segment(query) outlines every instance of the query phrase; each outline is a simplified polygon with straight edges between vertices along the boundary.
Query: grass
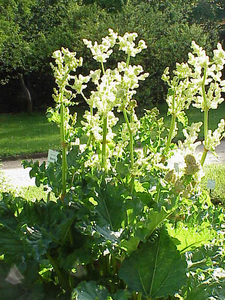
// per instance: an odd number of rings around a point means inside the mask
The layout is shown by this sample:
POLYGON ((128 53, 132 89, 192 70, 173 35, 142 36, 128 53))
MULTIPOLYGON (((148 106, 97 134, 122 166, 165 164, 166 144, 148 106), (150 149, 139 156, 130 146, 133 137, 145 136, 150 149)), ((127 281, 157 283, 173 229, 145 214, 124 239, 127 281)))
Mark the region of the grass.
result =
MULTIPOLYGON (((43 199, 43 200, 47 201, 48 195, 47 191, 41 186, 40 187, 32 186, 21 187, 19 188, 15 187, 10 183, 8 181, 7 177, 4 176, 3 172, 0 171, 0 201, 1 199, 1 195, 3 192, 6 193, 10 193, 18 197, 22 197, 27 200, 30 201, 39 200, 43 199)), ((50 198, 51 196, 51 200, 55 200, 55 198, 53 194, 51 193, 50 198)))
MULTIPOLYGON (((39 200, 44 199, 42 200, 47 201, 48 195, 47 191, 41 186, 39 187, 33 186, 29 186, 27 187, 22 187, 21 190, 21 194, 23 198, 29 201, 39 200)), ((51 200, 53 200, 53 195, 51 192, 51 200)), ((55 197, 54 198, 55 200, 55 197)))
POLYGON ((49 148, 57 150, 60 146, 59 130, 57 126, 54 124, 49 123, 45 115, 46 114, 42 114, 35 113, 30 115, 28 114, 4 114, 0 115, 0 157, 2 158, 10 156, 24 155, 43 152, 47 152, 49 148))
POLYGON ((204 167, 205 176, 203 178, 201 183, 202 189, 207 190, 209 191, 211 198, 213 203, 216 204, 223 203, 221 204, 225 205, 225 165, 214 164, 210 164, 205 166, 204 167), (210 191, 208 187, 207 188, 207 184, 208 180, 214 180, 215 182, 215 188, 210 191))
MULTIPOLYGON (((221 119, 225 119, 225 102, 221 103, 223 104, 220 104, 217 110, 210 110, 209 113, 209 128, 210 130, 214 130, 216 129, 218 124, 221 119)), ((188 123, 189 125, 193 123, 202 122, 203 124, 203 119, 204 117, 203 112, 196 108, 191 106, 189 110, 187 112, 188 119, 188 123)), ((159 109, 161 114, 164 118, 166 127, 169 129, 171 116, 167 116, 167 107, 166 103, 164 104, 159 106, 159 109)), ((184 138, 182 130, 183 130, 183 127, 181 123, 178 123, 178 133, 175 139, 176 140, 182 139, 184 138)), ((202 124, 201 130, 199 134, 199 140, 203 140, 204 137, 203 132, 203 126, 202 124)))
MULTIPOLYGON (((31 154, 45 152, 47 153, 48 149, 58 150, 60 146, 59 128, 55 124, 49 123, 45 115, 46 114, 34 113, 30 115, 22 113, 18 114, 0 114, 0 159, 8 157, 21 155, 25 156, 31 154)), ((225 118, 225 102, 219 106, 219 109, 210 111, 209 116, 209 129, 215 129, 221 118, 225 118)), ((189 123, 203 121, 203 113, 198 109, 191 107, 187 113, 189 121, 189 123)), ((165 119, 165 125, 168 129, 170 125, 170 116, 167 116, 167 107, 165 102, 164 104, 159 106, 160 113, 165 119)), ((183 137, 181 124, 179 124, 178 136, 175 139, 182 139, 183 137)), ((203 139, 203 128, 200 133, 200 139, 203 139)), ((83 108, 79 114, 79 120, 83 113, 83 108)))

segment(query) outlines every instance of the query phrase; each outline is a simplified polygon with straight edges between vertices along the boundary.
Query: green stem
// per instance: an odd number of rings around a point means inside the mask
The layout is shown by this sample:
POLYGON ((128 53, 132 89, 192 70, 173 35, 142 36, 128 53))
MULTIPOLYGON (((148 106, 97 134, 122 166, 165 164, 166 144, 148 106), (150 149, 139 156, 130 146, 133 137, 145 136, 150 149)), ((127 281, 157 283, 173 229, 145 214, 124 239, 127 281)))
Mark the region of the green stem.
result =
POLYGON ((175 128, 176 120, 176 114, 173 113, 172 116, 170 125, 170 129, 167 142, 165 150, 165 154, 167 153, 171 144, 173 133, 175 128))
MULTIPOLYGON (((134 164, 134 142, 132 130, 130 126, 130 123, 128 118, 127 113, 125 109, 123 109, 123 112, 124 116, 128 129, 130 137, 130 141, 129 145, 130 149, 130 167, 132 171, 134 164)), ((131 179, 130 185, 131 193, 133 192, 134 182, 134 175, 130 175, 132 176, 131 179)), ((132 121, 132 113, 131 115, 131 123, 132 121)))
POLYGON ((105 71, 103 62, 101 62, 101 65, 102 69, 104 75, 105 73, 105 71))
POLYGON ((142 300, 142 293, 140 291, 137 296, 137 300, 142 300))
POLYGON ((208 150, 204 147, 203 153, 200 161, 201 165, 202 166, 203 166, 208 152, 208 150))
POLYGON ((107 148, 107 117, 104 117, 103 120, 103 132, 102 149, 102 169, 106 170, 107 166, 107 156, 106 152, 107 148))
POLYGON ((134 162, 134 145, 133 134, 131 129, 129 120, 127 114, 126 110, 124 108, 123 112, 124 116, 128 129, 130 137, 130 155, 131 165, 130 163, 131 168, 133 168, 134 162))
POLYGON ((130 55, 127 56, 126 67, 130 66, 129 65, 130 59, 130 55))
POLYGON ((156 197, 156 203, 159 203, 161 189, 160 188, 160 184, 158 181, 157 185, 157 189, 156 187, 157 192, 156 197))
MULTIPOLYGON (((107 117, 103 116, 103 132, 102 149, 102 160, 101 164, 102 170, 103 168, 106 172, 107 166, 107 156, 106 152, 107 148, 107 128, 108 124, 107 124, 108 122, 107 117)), ((103 74, 105 74, 105 71, 103 62, 101 62, 101 66, 103 74)))
POLYGON ((67 160, 66 156, 67 152, 67 146, 65 138, 65 117, 64 119, 65 112, 65 108, 63 103, 61 103, 60 112, 60 117, 61 121, 60 126, 60 131, 62 150, 62 195, 63 197, 66 193, 66 188, 67 170, 67 160))
POLYGON ((116 256, 111 255, 111 260, 112 270, 113 274, 116 274, 117 270, 117 261, 115 257, 116 256))
POLYGON ((49 261, 53 267, 55 272, 56 272, 57 275, 60 283, 61 283, 63 287, 66 291, 70 292, 70 287, 68 283, 65 279, 65 278, 62 274, 57 263, 51 256, 49 253, 46 253, 46 255, 49 260, 49 261))
MULTIPOLYGON (((204 112, 204 143, 206 143, 206 139, 208 134, 208 109, 205 109, 204 112)), ((201 166, 203 166, 207 155, 208 151, 205 147, 204 145, 204 148, 200 163, 201 163, 201 166)))
MULTIPOLYGON (((91 131, 90 134, 89 138, 87 142, 87 146, 88 148, 91 144, 93 140, 93 134, 91 131)), ((91 117, 93 117, 93 106, 90 106, 90 109, 91 117)))
POLYGON ((170 129, 168 138, 165 150, 165 154, 167 153, 171 144, 173 134, 175 127, 176 121, 175 104, 175 96, 176 92, 174 89, 174 92, 172 102, 172 117, 170 125, 170 129))
MULTIPOLYGON (((204 75, 202 85, 202 92, 204 104, 204 143, 206 143, 206 139, 208 134, 208 115, 209 109, 207 105, 207 102, 205 88, 206 72, 206 68, 204 71, 204 75)), ((202 155, 200 163, 201 163, 201 166, 203 166, 208 152, 204 145, 204 150, 202 155)))

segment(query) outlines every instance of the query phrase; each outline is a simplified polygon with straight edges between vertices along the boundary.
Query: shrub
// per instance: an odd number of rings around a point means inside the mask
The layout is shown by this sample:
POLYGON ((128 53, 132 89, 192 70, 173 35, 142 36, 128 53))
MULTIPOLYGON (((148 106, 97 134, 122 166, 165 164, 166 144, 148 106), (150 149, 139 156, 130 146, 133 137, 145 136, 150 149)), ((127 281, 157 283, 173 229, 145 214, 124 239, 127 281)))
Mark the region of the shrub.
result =
MULTIPOLYGON (((92 63, 90 57, 82 42, 83 35, 91 39, 100 42, 101 38, 106 34, 109 27, 122 34, 126 32, 137 32, 140 37, 145 40, 148 47, 148 50, 142 52, 137 59, 137 63, 141 64, 150 75, 141 85, 137 95, 138 104, 150 107, 157 102, 165 100, 167 88, 162 84, 161 77, 166 67, 174 68, 176 63, 186 60, 190 47, 191 41, 194 40, 203 47, 211 49, 207 32, 204 32, 201 25, 193 24, 189 24, 188 19, 188 15, 184 13, 184 8, 182 5, 178 6, 169 6, 163 11, 156 5, 143 1, 131 1, 124 7, 122 11, 115 14, 109 13, 94 5, 86 7, 82 7, 70 13, 70 20, 66 26, 66 34, 70 33, 70 49, 75 51, 89 61, 87 70, 96 68, 96 65, 92 63)), ((115 56, 120 59, 120 53, 115 49, 115 55, 109 62, 109 66, 113 67, 115 60, 115 56)), ((214 47, 214 40, 211 41, 214 47)))

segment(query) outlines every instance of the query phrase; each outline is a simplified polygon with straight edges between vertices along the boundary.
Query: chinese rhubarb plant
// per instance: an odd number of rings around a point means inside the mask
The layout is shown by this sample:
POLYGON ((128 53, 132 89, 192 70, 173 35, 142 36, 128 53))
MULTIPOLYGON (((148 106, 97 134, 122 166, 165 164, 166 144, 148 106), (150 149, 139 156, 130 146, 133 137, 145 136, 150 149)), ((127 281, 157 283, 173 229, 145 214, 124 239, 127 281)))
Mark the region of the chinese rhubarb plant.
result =
POLYGON ((135 56, 147 47, 144 41, 135 42, 138 34, 130 32, 121 37, 110 28, 109 35, 103 38, 100 45, 84 39, 85 45, 90 49, 94 59, 99 63, 99 69, 90 71, 88 75, 81 75, 78 68, 83 64, 82 58, 76 58, 76 54, 63 48, 52 55, 56 62, 52 65, 57 86, 54 92, 56 107, 48 109, 48 117, 59 124, 62 149, 55 163, 24 162, 24 167, 32 167, 30 175, 36 178, 36 184, 47 186, 49 191, 48 201, 29 201, 3 192, 1 202, 0 250, 2 274, 7 280, 3 289, 4 293, 17 293, 23 299, 76 299, 80 300, 95 299, 131 300, 152 299, 223 299, 225 295, 224 236, 224 209, 213 205, 208 194, 201 192, 200 180, 203 175, 202 168, 208 151, 214 152, 224 134, 224 119, 220 123, 213 133, 208 129, 208 110, 216 108, 223 100, 221 93, 225 91, 225 81, 221 80, 225 57, 225 53, 219 44, 211 61, 202 48, 192 42, 193 50, 187 63, 178 64, 172 76, 167 68, 162 78, 170 85, 167 99, 168 111, 171 116, 171 126, 167 131, 157 109, 146 110, 142 118, 138 118, 135 112, 137 104, 134 97, 140 81, 148 76, 141 66, 132 64, 135 56), (201 157, 194 155, 201 123, 189 124, 185 113, 191 104, 204 111, 204 151, 201 157), (70 114, 69 106, 73 105, 77 95, 81 95, 88 105, 79 127, 76 123, 76 117, 70 114), (114 68, 107 68, 107 62, 115 46, 124 53, 125 60, 115 63, 114 68), (178 121, 183 123, 185 140, 178 142, 179 150, 172 141, 176 134, 178 121), (182 161, 178 164, 175 156, 180 150, 182 161), (57 198, 51 201, 51 192, 57 198))

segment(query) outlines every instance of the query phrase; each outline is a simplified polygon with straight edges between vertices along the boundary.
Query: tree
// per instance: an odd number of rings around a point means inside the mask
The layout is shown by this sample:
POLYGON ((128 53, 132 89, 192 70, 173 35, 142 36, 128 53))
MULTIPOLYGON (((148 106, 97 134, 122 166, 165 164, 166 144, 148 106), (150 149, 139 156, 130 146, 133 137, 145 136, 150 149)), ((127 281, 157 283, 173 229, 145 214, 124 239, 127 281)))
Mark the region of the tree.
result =
MULTIPOLYGON (((101 41, 102 37, 106 35, 110 27, 121 34, 132 31, 137 32, 140 38, 146 40, 149 48, 139 57, 139 63, 143 65, 151 75, 142 86, 141 92, 137 97, 138 101, 149 106, 150 102, 164 99, 166 88, 162 83, 161 77, 166 66, 174 67, 176 61, 186 61, 192 39, 209 51, 218 41, 217 31, 212 29, 217 27, 210 23, 210 31, 206 18, 198 18, 195 14, 196 10, 204 0, 164 0, 123 0, 47 0, 39 0, 35 1, 29 0, 0 0, 2 4, 0 8, 0 75, 2 79, 20 78, 26 98, 29 105, 29 94, 33 96, 29 83, 33 80, 32 87, 44 92, 50 97, 53 85, 50 65, 52 53, 63 46, 68 48, 72 51, 76 51, 78 56, 83 56, 88 65, 84 66, 82 72, 88 69, 95 69, 95 63, 91 59, 87 60, 89 54, 83 43, 83 38, 101 41)), ((223 1, 216 0, 207 2, 214 11, 224 10, 223 1)), ((113 66, 114 61, 112 56, 111 62, 113 66)), ((42 102, 38 102, 39 107, 42 102)))
POLYGON ((55 28, 60 25, 67 15, 71 5, 76 5, 76 1, 62 0, 64 1, 52 0, 47 1, 41 0, 36 1, 28 0, 22 0, 14 1, 2 0, 2 4, 0 8, 0 71, 1 79, 7 81, 13 78, 18 78, 22 86, 27 103, 27 110, 31 113, 33 104, 32 102, 31 93, 26 83, 26 79, 29 79, 30 74, 37 72, 46 74, 46 70, 49 70, 49 61, 52 53, 58 46, 57 40, 52 43, 50 47, 42 47, 43 42, 51 31, 55 28))

